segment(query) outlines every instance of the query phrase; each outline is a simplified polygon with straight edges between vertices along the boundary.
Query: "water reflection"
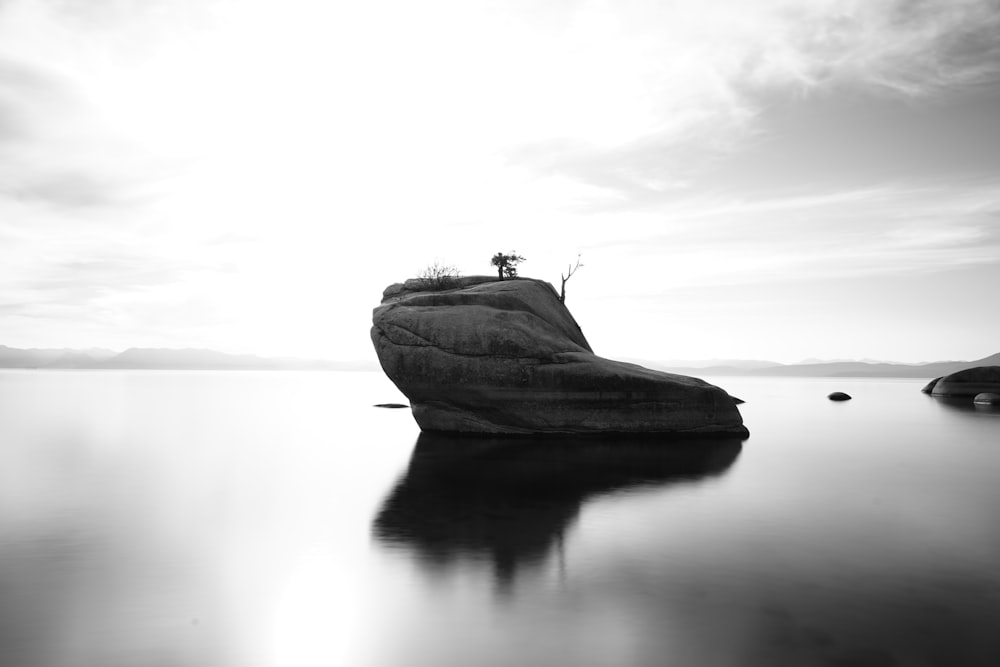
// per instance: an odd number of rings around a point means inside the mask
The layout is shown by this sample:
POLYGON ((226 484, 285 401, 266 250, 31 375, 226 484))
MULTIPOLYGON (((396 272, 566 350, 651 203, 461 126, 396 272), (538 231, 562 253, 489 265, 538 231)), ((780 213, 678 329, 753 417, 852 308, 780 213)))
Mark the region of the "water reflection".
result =
POLYGON ((932 396, 927 398, 943 409, 961 413, 974 414, 988 416, 1000 416, 1000 406, 996 405, 977 403, 974 402, 972 397, 960 397, 932 396))
POLYGON ((489 438, 422 433, 417 441, 406 473, 385 502, 373 525, 376 537, 387 545, 413 548, 427 567, 441 568, 466 558, 491 562, 498 591, 508 591, 520 571, 545 561, 554 551, 561 556, 564 536, 586 501, 600 495, 644 487, 691 483, 726 472, 741 453, 742 440, 736 437, 685 439, 658 437, 614 436, 489 438))

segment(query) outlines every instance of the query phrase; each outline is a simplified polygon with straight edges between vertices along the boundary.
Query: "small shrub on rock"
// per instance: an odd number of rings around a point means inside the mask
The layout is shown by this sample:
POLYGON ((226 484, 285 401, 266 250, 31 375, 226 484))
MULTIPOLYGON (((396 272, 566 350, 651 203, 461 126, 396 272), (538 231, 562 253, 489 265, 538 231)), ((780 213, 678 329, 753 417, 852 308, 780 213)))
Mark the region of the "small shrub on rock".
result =
POLYGON ((423 284, 424 289, 436 291, 451 289, 458 287, 459 283, 460 273, 455 266, 447 265, 443 265, 436 260, 433 264, 429 265, 418 273, 417 277, 423 284))

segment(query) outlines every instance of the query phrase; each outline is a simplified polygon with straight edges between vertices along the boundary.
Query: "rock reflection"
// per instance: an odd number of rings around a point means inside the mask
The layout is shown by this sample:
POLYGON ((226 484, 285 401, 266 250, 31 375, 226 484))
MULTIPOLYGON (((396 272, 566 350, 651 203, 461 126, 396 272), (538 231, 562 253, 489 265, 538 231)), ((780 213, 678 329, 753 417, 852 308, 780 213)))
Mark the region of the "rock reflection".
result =
POLYGON ((960 413, 980 415, 1000 415, 1000 406, 987 404, 980 404, 974 403, 972 397, 958 397, 934 396, 930 398, 935 404, 943 409, 955 413, 960 413))
POLYGON ((374 523, 374 534, 384 544, 412 548, 429 567, 444 567, 461 559, 484 559, 492 564, 498 588, 502 591, 510 587, 521 568, 542 562, 559 545, 587 499, 636 487, 691 483, 726 472, 740 454, 743 442, 739 437, 689 438, 616 435, 606 436, 488 438, 422 433, 417 440, 407 471, 383 505, 374 523))

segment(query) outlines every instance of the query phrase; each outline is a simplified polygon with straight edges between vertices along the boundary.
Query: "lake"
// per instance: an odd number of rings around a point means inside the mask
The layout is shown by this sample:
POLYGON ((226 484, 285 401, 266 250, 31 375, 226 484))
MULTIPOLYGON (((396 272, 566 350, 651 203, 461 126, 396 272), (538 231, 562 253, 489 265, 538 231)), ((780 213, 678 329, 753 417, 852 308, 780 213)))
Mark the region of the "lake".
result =
POLYGON ((1000 664, 1000 409, 948 403, 921 394, 922 380, 707 378, 747 402, 740 407, 751 437, 708 441, 461 439, 421 436, 408 411, 373 408, 373 404, 406 401, 381 373, 61 371, 0 371, 0 667, 372 667, 643 666, 714 667, 905 666, 991 667, 1000 664), (855 397, 841 404, 825 399, 835 389, 855 397))

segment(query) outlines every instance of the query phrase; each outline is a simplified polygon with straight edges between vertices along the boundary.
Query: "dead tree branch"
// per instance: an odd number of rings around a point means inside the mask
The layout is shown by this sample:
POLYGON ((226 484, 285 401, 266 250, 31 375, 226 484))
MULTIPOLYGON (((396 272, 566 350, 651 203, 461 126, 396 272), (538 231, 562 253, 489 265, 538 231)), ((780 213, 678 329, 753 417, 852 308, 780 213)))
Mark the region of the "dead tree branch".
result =
POLYGON ((568 270, 566 275, 561 274, 560 302, 565 303, 565 287, 566 283, 582 265, 580 261, 580 254, 578 253, 576 264, 568 266, 568 270))

